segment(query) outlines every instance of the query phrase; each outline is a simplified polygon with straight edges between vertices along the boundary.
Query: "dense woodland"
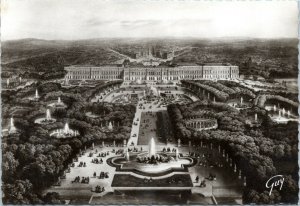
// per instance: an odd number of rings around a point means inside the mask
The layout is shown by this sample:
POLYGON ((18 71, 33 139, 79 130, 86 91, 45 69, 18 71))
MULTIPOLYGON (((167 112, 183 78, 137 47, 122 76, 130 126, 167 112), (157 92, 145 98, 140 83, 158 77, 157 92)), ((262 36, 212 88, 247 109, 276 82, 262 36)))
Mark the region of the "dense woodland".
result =
POLYGON ((2 137, 2 174, 4 196, 3 202, 7 204, 59 204, 64 203, 59 199, 59 195, 55 193, 50 193, 43 196, 40 192, 55 183, 71 161, 78 154, 80 149, 91 146, 92 143, 99 144, 103 141, 107 143, 112 143, 114 139, 118 145, 130 137, 131 126, 135 111, 135 105, 121 105, 90 103, 85 101, 98 92, 110 86, 116 86, 121 82, 105 83, 93 88, 78 87, 66 89, 55 83, 40 83, 29 87, 21 91, 7 91, 2 93, 2 98, 5 103, 3 107, 3 118, 10 118, 8 115, 12 109, 12 105, 25 108, 24 110, 14 115, 15 124, 18 129, 18 133, 2 137), (58 120, 54 124, 40 125, 34 123, 35 119, 45 115, 45 110, 48 102, 56 101, 59 96, 67 106, 67 108, 53 110, 52 117, 58 120), (76 128, 79 132, 81 136, 61 139, 53 137, 49 137, 49 131, 58 128, 63 128, 64 122, 68 122, 71 128, 76 128), (40 101, 30 101, 25 98, 34 94, 35 87, 37 87, 41 96, 40 101), (100 115, 96 118, 90 118, 85 115, 86 112, 93 112, 100 115), (107 130, 106 127, 110 121, 115 125, 112 131, 107 130), (99 126, 103 123, 103 127, 99 126))
POLYGON ((168 110, 174 129, 175 136, 184 142, 191 141, 199 145, 201 140, 207 143, 213 143, 216 148, 218 144, 227 151, 229 155, 241 170, 243 175, 247 176, 247 186, 244 192, 244 204, 251 203, 266 204, 283 202, 288 203, 297 203, 298 199, 298 168, 297 164, 298 156, 298 141, 297 137, 298 131, 298 123, 289 123, 285 126, 281 126, 273 123, 267 115, 266 111, 257 107, 246 110, 240 113, 229 107, 228 104, 208 102, 204 100, 188 105, 169 105, 168 110), (184 126, 184 122, 192 116, 217 118, 218 124, 218 129, 207 131, 195 131, 184 126), (270 196, 265 192, 265 182, 271 177, 279 173, 285 176, 285 183, 281 191, 276 191, 270 196), (244 123, 246 118, 257 113, 262 124, 256 128, 251 128, 244 123), (286 165, 293 165, 293 170, 286 169, 286 165), (284 162, 284 164, 274 164, 277 162, 284 162), (200 107, 202 112, 197 112, 200 107))

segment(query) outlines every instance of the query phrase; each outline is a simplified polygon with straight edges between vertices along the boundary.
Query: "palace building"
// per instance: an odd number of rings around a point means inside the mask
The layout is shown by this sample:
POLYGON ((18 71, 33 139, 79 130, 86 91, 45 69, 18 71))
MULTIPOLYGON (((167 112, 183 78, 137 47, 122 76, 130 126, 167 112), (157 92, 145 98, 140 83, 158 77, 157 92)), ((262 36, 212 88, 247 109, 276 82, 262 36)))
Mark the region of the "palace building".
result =
POLYGON ((100 66, 96 67, 90 66, 69 66, 64 68, 68 72, 65 78, 69 80, 123 80, 126 82, 139 81, 143 82, 164 81, 176 81, 185 79, 186 80, 208 79, 212 80, 225 79, 235 79, 239 78, 239 70, 238 66, 227 65, 219 64, 209 64, 205 65, 181 65, 173 67, 169 66, 159 66, 155 67, 151 66, 136 66, 132 67, 116 66, 100 66))

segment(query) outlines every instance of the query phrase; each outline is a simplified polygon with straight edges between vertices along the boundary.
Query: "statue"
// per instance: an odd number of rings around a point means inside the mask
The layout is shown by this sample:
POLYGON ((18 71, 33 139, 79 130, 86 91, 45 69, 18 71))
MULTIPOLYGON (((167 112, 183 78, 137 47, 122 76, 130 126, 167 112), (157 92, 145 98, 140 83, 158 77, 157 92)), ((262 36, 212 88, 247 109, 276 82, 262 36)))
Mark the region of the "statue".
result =
POLYGON ((130 161, 130 156, 127 148, 126 151, 125 157, 126 161, 130 161))
POLYGON ((175 157, 176 161, 178 161, 179 153, 177 148, 176 151, 175 157))
POLYGON ((182 140, 178 139, 178 147, 182 146, 181 145, 181 141, 182 140))

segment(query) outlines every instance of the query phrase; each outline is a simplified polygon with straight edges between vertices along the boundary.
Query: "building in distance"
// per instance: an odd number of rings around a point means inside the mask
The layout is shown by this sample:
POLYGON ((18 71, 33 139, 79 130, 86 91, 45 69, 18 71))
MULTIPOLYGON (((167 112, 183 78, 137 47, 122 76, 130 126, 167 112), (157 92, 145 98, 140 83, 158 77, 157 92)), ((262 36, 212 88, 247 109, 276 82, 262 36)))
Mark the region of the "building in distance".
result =
POLYGON ((133 66, 116 65, 100 66, 70 66, 64 67, 67 73, 65 78, 71 80, 122 80, 125 82, 139 81, 144 82, 170 81, 189 80, 198 80, 202 79, 217 80, 230 80, 239 78, 239 67, 228 64, 206 64, 202 65, 194 64, 185 65, 169 66, 153 66, 153 62, 149 65, 133 66))

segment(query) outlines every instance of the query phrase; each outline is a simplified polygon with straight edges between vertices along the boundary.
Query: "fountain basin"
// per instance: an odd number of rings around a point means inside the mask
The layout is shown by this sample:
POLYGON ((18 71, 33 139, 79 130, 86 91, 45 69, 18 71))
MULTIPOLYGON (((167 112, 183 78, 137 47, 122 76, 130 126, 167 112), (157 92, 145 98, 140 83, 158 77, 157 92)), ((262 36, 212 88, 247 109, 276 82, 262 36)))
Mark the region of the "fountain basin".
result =
POLYGON ((50 132, 50 136, 53 136, 57 138, 65 138, 74 137, 79 135, 78 131, 76 130, 69 129, 69 130, 66 134, 63 129, 56 129, 58 130, 54 130, 50 132))
POLYGON ((35 120, 35 123, 40 124, 47 124, 56 122, 56 119, 52 118, 51 119, 43 118, 39 118, 35 120))
POLYGON ((50 132, 50 136, 55 136, 57 138, 63 138, 74 137, 79 135, 79 132, 76 130, 70 129, 68 123, 66 123, 63 129, 59 129, 53 130, 54 131, 50 132))
POLYGON ((157 162, 153 164, 148 162, 140 162, 138 157, 148 157, 148 152, 143 152, 141 153, 130 153, 130 159, 128 162, 125 157, 121 156, 113 157, 107 160, 108 165, 116 167, 116 171, 131 172, 142 175, 156 177, 165 175, 177 171, 179 172, 188 171, 188 167, 190 167, 196 164, 197 160, 190 157, 178 157, 177 161, 175 153, 166 153, 160 152, 156 153, 157 156, 170 157, 170 161, 166 162, 157 162))
POLYGON ((46 111, 46 117, 44 118, 39 118, 35 120, 35 123, 42 124, 47 124, 56 122, 56 119, 52 118, 50 112, 50 111, 48 108, 46 111))
POLYGON ((56 108, 63 108, 61 109, 68 107, 63 103, 59 104, 55 102, 53 103, 48 104, 49 107, 56 108))
POLYGON ((286 124, 290 121, 293 121, 296 122, 300 120, 296 118, 291 118, 291 117, 289 118, 276 115, 269 115, 271 119, 275 122, 279 124, 286 124))

